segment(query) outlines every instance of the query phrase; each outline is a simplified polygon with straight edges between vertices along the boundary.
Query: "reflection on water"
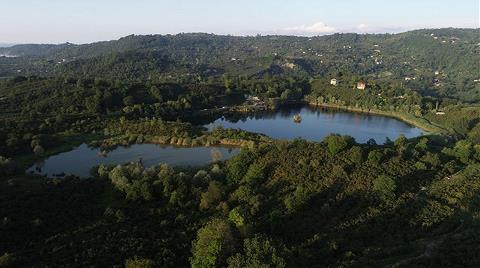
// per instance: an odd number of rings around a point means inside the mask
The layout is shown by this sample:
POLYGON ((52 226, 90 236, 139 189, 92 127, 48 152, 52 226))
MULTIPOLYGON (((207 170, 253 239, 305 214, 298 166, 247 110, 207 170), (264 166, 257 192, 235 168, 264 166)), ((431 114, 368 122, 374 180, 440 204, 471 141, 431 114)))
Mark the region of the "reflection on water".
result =
MULTIPOLYGON (((273 138, 290 140, 298 137, 318 142, 331 133, 353 136, 357 142, 363 143, 372 138, 378 143, 383 143, 387 137, 393 140, 402 134, 409 138, 418 136, 422 134, 421 130, 399 120, 389 117, 327 109, 318 109, 306 106, 284 108, 276 111, 265 111, 252 114, 236 114, 219 118, 210 123, 205 125, 209 129, 219 126, 226 128, 239 128, 252 132, 263 133, 273 138), (298 113, 302 119, 300 123, 295 123, 292 117, 298 113)), ((220 147, 203 147, 183 148, 150 144, 138 144, 127 147, 120 147, 112 151, 106 156, 102 156, 99 149, 93 149, 84 144, 73 150, 50 157, 43 162, 37 163, 26 171, 51 176, 62 173, 76 175, 80 177, 88 177, 90 169, 94 166, 102 164, 119 164, 134 161, 141 161, 146 167, 160 163, 181 166, 198 166, 210 163, 213 156, 222 160, 227 159, 238 153, 239 149, 220 147), (212 153, 212 149, 217 150, 221 153, 212 153)))
POLYGON ((222 117, 204 126, 211 130, 219 125, 225 128, 239 128, 247 131, 261 133, 265 134, 273 138, 291 140, 297 138, 302 138, 313 141, 320 141, 326 136, 332 133, 353 136, 357 142, 364 143, 372 138, 378 143, 384 143, 387 137, 393 140, 403 134, 408 138, 410 138, 422 135, 422 130, 397 119, 389 117, 383 116, 329 109, 324 109, 307 106, 300 106, 296 107, 288 107, 275 111, 264 111, 251 114, 239 114, 222 117), (300 123, 294 123, 293 116, 299 113, 302 119, 300 123))
POLYGON ((26 171, 38 174, 46 175, 50 177, 61 174, 70 174, 82 177, 89 177, 89 173, 91 168, 97 165, 104 164, 120 164, 135 161, 141 161, 146 167, 161 163, 165 163, 176 166, 199 166, 208 164, 212 161, 212 157, 220 158, 220 160, 224 160, 233 156, 239 152, 239 148, 221 147, 190 147, 186 148, 182 147, 164 146, 152 144, 137 144, 127 147, 119 147, 103 156, 98 148, 90 148, 85 144, 83 144, 71 151, 52 156, 41 162, 37 163, 26 171))

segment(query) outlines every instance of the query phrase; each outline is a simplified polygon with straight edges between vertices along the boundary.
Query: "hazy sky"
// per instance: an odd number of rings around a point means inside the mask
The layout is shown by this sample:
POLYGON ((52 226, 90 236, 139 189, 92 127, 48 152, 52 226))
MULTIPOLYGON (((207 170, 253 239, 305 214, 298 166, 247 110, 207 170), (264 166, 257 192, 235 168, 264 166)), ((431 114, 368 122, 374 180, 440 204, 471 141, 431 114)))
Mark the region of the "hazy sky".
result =
POLYGON ((202 32, 238 35, 273 34, 319 35, 337 32, 356 32, 363 33, 396 32, 421 28, 458 27, 479 28, 480 24, 479 15, 480 11, 479 0, 295 0, 136 0, 0 0, 0 43, 61 43, 65 42, 82 43, 95 41, 116 39, 129 34, 161 34, 185 32, 202 32))

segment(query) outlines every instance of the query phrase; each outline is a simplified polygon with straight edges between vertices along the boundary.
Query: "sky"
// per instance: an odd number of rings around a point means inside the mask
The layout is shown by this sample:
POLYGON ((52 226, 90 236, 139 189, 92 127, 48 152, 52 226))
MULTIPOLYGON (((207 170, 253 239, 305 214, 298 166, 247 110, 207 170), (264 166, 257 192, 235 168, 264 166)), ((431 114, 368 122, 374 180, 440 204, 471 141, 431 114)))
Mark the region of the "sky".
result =
POLYGON ((96 41, 117 39, 130 34, 174 34, 182 32, 200 32, 237 35, 275 34, 312 36, 330 34, 338 32, 379 33, 395 33, 414 29, 451 27, 464 28, 480 28, 480 0, 318 0, 159 0, 0 0, 0 43, 88 43, 96 41))

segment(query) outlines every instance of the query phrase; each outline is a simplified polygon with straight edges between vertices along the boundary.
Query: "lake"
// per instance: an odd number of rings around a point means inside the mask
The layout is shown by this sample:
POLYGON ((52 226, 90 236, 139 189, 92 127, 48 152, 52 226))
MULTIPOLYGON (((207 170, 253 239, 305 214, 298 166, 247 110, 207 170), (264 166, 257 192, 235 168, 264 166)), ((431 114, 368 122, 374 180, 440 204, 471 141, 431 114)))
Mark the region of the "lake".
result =
POLYGON ((33 172, 33 173, 52 177, 56 174, 64 173, 74 175, 85 178, 90 176, 90 169, 95 166, 102 164, 119 164, 141 160, 146 167, 162 163, 166 163, 175 166, 201 166, 211 163, 213 150, 220 152, 223 160, 230 158, 239 152, 239 148, 221 147, 183 147, 165 146, 153 144, 137 144, 127 147, 119 147, 111 151, 106 156, 102 156, 99 148, 90 148, 85 143, 70 151, 51 156, 41 162, 34 165, 27 170, 27 173, 33 172))
MULTIPOLYGON (((422 135, 422 130, 404 122, 394 118, 363 113, 359 113, 330 109, 324 109, 308 106, 300 106, 296 107, 287 107, 274 111, 264 111, 251 114, 239 114, 221 117, 205 125, 209 130, 219 126, 226 128, 237 128, 252 132, 262 133, 273 138, 291 140, 297 138, 301 138, 312 141, 320 141, 326 136, 332 133, 353 136, 357 142, 364 143, 370 139, 374 139, 379 144, 384 143, 387 137, 394 140, 401 135, 411 138, 422 135), (300 115, 301 121, 296 123, 293 119, 294 115, 300 115)), ((51 177, 62 173, 75 175, 81 177, 89 177, 90 168, 102 164, 119 164, 141 160, 146 167, 161 163, 165 163, 175 166, 202 166, 212 162, 212 150, 218 150, 221 154, 223 160, 228 159, 239 152, 239 148, 217 147, 185 147, 165 146, 153 144, 137 144, 127 147, 119 147, 111 151, 106 156, 102 156, 99 148, 89 148, 85 143, 72 150, 49 157, 42 162, 32 166, 26 171, 51 177)))
POLYGON ((344 111, 336 109, 324 108, 320 108, 309 106, 297 106, 295 107, 285 107, 275 111, 263 111, 252 114, 238 115, 219 118, 210 123, 205 125, 209 130, 219 126, 226 128, 231 128, 242 129, 247 131, 261 133, 277 139, 284 139, 291 140, 297 138, 301 138, 312 141, 320 141, 326 136, 332 133, 353 136, 357 142, 364 143, 373 138, 379 144, 384 143, 387 137, 394 140, 401 135, 411 138, 422 135, 424 131, 420 129, 395 118, 378 115, 363 113, 344 111), (295 123, 293 119, 295 114, 299 114, 301 118, 301 122, 295 123))

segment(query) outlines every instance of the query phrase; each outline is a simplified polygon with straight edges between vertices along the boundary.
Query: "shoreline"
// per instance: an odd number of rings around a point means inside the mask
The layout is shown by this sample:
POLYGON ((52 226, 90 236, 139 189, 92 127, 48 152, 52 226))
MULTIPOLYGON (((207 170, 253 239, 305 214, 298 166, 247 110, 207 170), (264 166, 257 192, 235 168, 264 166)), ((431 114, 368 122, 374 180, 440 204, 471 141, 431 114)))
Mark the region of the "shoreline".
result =
POLYGON ((251 148, 260 143, 267 142, 271 140, 262 141, 233 139, 229 138, 221 138, 217 139, 206 136, 191 138, 173 137, 169 139, 165 139, 163 136, 145 135, 142 141, 128 142, 128 137, 122 135, 110 137, 102 140, 95 140, 85 144, 92 148, 98 148, 102 151, 108 152, 115 149, 120 146, 127 147, 136 144, 154 144, 164 146, 172 146, 180 148, 210 147, 220 146, 222 147, 251 148))
POLYGON ((366 109, 353 107, 349 106, 345 106, 334 104, 329 104, 325 103, 321 104, 305 101, 306 104, 314 107, 333 108, 342 110, 347 111, 356 112, 375 115, 380 115, 389 117, 397 119, 416 127, 417 127, 426 132, 429 132, 426 134, 445 134, 449 132, 448 130, 440 126, 438 126, 423 118, 419 118, 412 115, 402 113, 393 111, 387 111, 375 109, 366 109))
MULTIPOLYGON (((49 149, 43 157, 32 157, 25 156, 19 159, 23 167, 30 165, 40 159, 44 159, 56 154, 71 150, 82 143, 80 139, 90 147, 97 148, 108 151, 112 150, 119 146, 129 146, 135 144, 142 144, 146 143, 167 146, 184 147, 182 148, 195 147, 201 147, 220 146, 241 148, 246 147, 253 147, 258 143, 267 142, 269 141, 240 140, 228 138, 215 138, 207 136, 192 138, 172 137, 166 140, 164 136, 144 135, 144 141, 140 142, 128 143, 123 135, 106 138, 98 140, 87 136, 86 140, 82 139, 82 134, 78 135, 74 135, 74 140, 59 147, 49 149)), ((394 118, 402 121, 415 127, 417 127, 426 132, 425 135, 440 134, 445 134, 450 132, 446 129, 433 124, 426 119, 416 117, 412 115, 391 111, 387 111, 375 109, 366 109, 327 103, 319 104, 314 102, 302 101, 284 104, 285 106, 297 104, 300 105, 306 105, 314 107, 332 109, 337 109, 345 111, 384 116, 394 118)), ((235 113, 244 113, 244 111, 229 111, 235 113)), ((273 111, 278 110, 279 107, 268 109, 273 111)), ((270 143, 273 139, 268 137, 270 143)))
POLYGON ((233 107, 212 109, 204 112, 209 112, 210 115, 217 114, 225 110, 224 114, 228 113, 233 114, 239 114, 252 113, 264 111, 277 111, 281 107, 287 107, 291 105, 306 105, 314 107, 333 109, 337 109, 345 111, 363 113, 373 115, 378 115, 393 118, 401 121, 414 127, 421 129, 425 135, 440 134, 446 135, 452 131, 440 125, 433 123, 427 119, 414 116, 415 115, 394 111, 388 111, 370 108, 360 108, 335 104, 310 102, 306 100, 302 100, 300 101, 292 101, 281 104, 275 107, 269 107, 262 109, 238 110, 233 107))
POLYGON ((374 115, 379 115, 394 118, 402 121, 415 127, 419 128, 427 134, 447 134, 451 132, 442 126, 435 124, 424 118, 414 116, 414 115, 393 111, 387 111, 378 109, 368 108, 367 109, 341 105, 324 103, 320 104, 315 102, 311 102, 304 100, 299 101, 291 101, 280 105, 276 107, 262 107, 262 109, 257 109, 254 107, 250 107, 250 109, 243 110, 239 110, 236 106, 230 107, 211 109, 207 111, 199 111, 202 112, 206 112, 213 114, 224 111, 228 113, 236 114, 249 113, 261 111, 276 111, 280 106, 299 105, 307 105, 315 107, 320 107, 334 109, 338 109, 346 111, 362 113, 374 115))

